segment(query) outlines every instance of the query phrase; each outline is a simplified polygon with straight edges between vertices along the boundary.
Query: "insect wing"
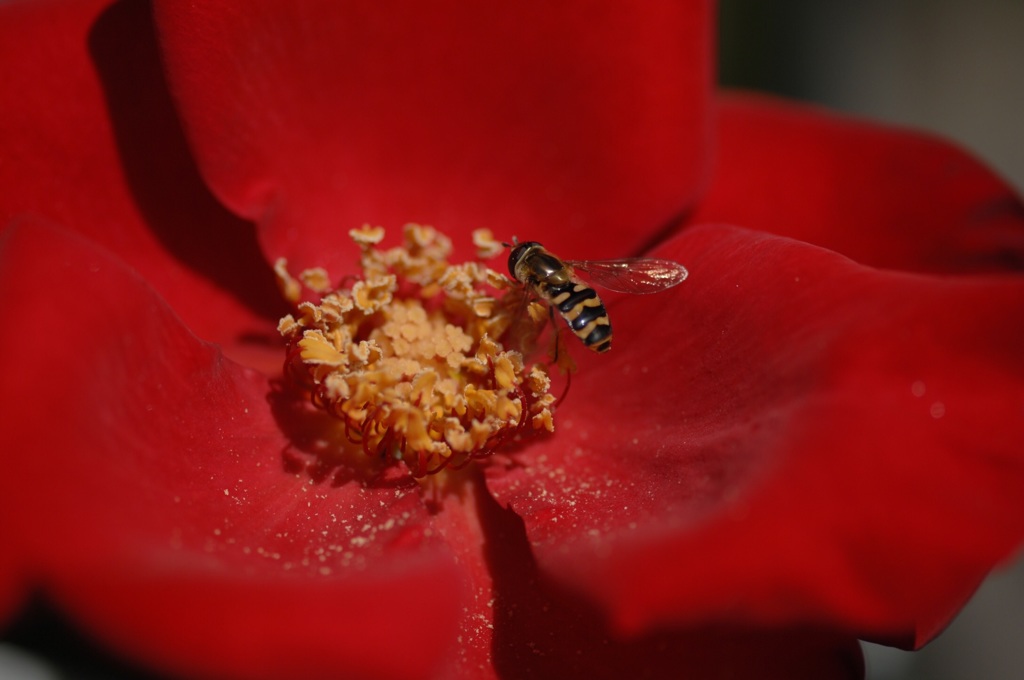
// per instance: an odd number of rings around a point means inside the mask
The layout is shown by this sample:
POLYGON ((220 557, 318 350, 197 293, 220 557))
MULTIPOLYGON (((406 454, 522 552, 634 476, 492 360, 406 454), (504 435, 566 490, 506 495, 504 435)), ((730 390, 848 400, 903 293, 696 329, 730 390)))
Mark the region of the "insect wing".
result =
POLYGON ((576 271, 584 273, 591 282, 610 291, 631 294, 648 294, 662 291, 677 285, 687 278, 688 272, 684 266, 674 261, 652 258, 625 258, 610 260, 568 260, 564 262, 576 271))

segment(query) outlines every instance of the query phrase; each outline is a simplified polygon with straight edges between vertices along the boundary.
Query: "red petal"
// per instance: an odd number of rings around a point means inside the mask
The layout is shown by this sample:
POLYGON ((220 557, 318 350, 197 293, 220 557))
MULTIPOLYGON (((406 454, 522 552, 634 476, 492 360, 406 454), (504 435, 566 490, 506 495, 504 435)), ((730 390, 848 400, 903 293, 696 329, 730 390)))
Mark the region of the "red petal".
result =
POLYGON ((286 255, 296 267, 322 264, 339 273, 351 269, 355 252, 346 231, 369 221, 393 229, 408 221, 432 222, 454 236, 457 245, 468 244, 468 230, 487 225, 503 237, 544 237, 554 248, 592 238, 585 256, 620 255, 639 246, 667 221, 689 207, 704 176, 711 68, 711 3, 661 0, 634 5, 578 1, 567 3, 407 3, 375 2, 313 3, 248 2, 158 3, 158 19, 172 81, 206 178, 225 204, 263 224, 262 245, 271 256, 286 255))
POLYGON ((79 236, 28 225, 8 230, 0 244, 0 304, 6 331, 0 338, 3 475, 0 479, 0 522, 5 528, 5 546, 23 571, 102 640, 129 655, 186 675, 256 678, 335 677, 340 669, 356 677, 429 677, 445 659, 462 605, 462 577, 446 545, 428 535, 429 518, 414 483, 367 491, 355 482, 318 483, 291 469, 284 413, 270 411, 274 391, 263 376, 224 359, 216 348, 196 339, 141 279, 79 236), (400 613, 402 654, 396 654, 396 611, 400 613))
POLYGON ((56 584, 53 595, 90 628, 90 632, 127 656, 181 676, 251 679, 334 678, 433 678, 452 652, 458 600, 452 597, 458 583, 455 570, 446 561, 407 559, 375 567, 373 572, 348 573, 315 580, 240 573, 236 565, 176 565, 160 570, 151 565, 122 565, 103 574, 81 574, 73 584, 56 584))
POLYGON ((498 498, 522 514, 544 572, 604 603, 625 629, 716 619, 777 624, 815 622, 873 635, 909 635, 919 645, 938 632, 986 573, 1019 546, 1024 536, 1019 490, 1024 487, 1024 333, 1023 278, 935 278, 883 272, 858 265, 831 252, 773 236, 723 227, 704 227, 685 232, 658 253, 691 265, 691 278, 670 293, 613 303, 617 346, 610 356, 587 358, 558 419, 558 434, 523 451, 520 467, 489 480, 498 498))
POLYGON ((1011 187, 967 154, 945 142, 923 134, 836 116, 824 110, 759 96, 733 94, 720 100, 716 174, 710 191, 691 223, 732 223, 814 243, 873 266, 923 272, 962 272, 1024 267, 1024 208, 1011 187))
POLYGON ((105 2, 0 3, 0 59, 6 75, 0 81, 0 106, 4 120, 0 134, 0 229, 28 217, 71 227, 111 250, 145 277, 199 335, 222 345, 232 356, 258 359, 259 342, 270 336, 283 308, 270 271, 256 246, 252 227, 223 210, 202 184, 187 149, 162 76, 148 3, 121 3, 104 10, 105 2))
POLYGON ((10 553, 10 546, 6 547, 4 554, 0 557, 0 622, 10 621, 23 604, 24 592, 22 586, 23 576, 20 572, 18 566, 19 560, 17 556, 10 553))
POLYGON ((462 537, 453 543, 461 564, 474 580, 475 597, 467 609, 468 621, 461 638, 468 642, 458 650, 464 677, 476 680, 493 677, 580 679, 601 678, 668 678, 675 677, 784 679, 863 678, 861 651, 854 637, 813 629, 764 629, 752 627, 716 626, 656 631, 645 635, 623 637, 612 630, 593 602, 579 596, 539 572, 521 517, 501 507, 476 480, 457 498, 449 495, 445 510, 438 515, 438 526, 446 535, 462 537), (476 643, 482 638, 488 640, 486 647, 476 643), (458 526, 467 520, 475 527, 458 526), (493 666, 493 675, 482 670, 493 666), (473 509, 465 513, 465 503, 473 509))

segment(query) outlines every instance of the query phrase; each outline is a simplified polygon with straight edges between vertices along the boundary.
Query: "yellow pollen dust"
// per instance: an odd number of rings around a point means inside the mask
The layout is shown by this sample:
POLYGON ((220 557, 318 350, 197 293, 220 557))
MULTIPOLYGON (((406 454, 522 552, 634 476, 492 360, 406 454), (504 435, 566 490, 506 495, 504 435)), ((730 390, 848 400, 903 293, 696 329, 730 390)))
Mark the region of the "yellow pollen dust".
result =
MULTIPOLYGON (((446 469, 456 469, 488 455, 507 442, 533 431, 553 431, 551 382, 544 365, 527 366, 523 356, 547 319, 533 310, 525 314, 521 289, 506 277, 476 261, 450 265, 451 240, 428 226, 406 225, 401 246, 380 250, 384 229, 367 226, 349 233, 360 249, 361 277, 344 279, 336 290, 322 269, 306 270, 293 279, 282 260, 274 266, 282 292, 297 308, 278 323, 287 347, 287 373, 309 390, 313 403, 338 419, 348 440, 372 457, 404 462, 413 475, 419 477, 446 469), (319 303, 301 300, 303 287, 321 296, 319 303), (515 350, 502 345, 513 341, 515 350)), ((482 229, 473 238, 481 252, 493 252, 493 239, 482 229)))

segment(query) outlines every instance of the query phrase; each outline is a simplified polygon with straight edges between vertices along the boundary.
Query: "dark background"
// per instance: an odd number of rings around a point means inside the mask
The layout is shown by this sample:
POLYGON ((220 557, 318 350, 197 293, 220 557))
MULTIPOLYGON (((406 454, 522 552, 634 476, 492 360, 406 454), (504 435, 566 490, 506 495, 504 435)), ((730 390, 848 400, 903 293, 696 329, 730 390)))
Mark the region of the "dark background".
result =
POLYGON ((724 86, 751 88, 816 102, 862 116, 930 130, 959 142, 986 160, 1019 189, 1024 188, 1024 0, 783 0, 772 2, 753 0, 720 0, 720 81, 724 86))

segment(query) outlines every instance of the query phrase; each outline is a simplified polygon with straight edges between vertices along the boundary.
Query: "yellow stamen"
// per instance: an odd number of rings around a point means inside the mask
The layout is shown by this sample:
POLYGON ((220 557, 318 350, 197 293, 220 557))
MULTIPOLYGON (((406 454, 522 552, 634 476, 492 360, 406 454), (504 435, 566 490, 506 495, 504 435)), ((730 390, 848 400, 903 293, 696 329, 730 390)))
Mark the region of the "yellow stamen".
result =
MULTIPOLYGON (((389 249, 379 249, 385 230, 367 226, 349 233, 361 250, 362 277, 332 291, 328 274, 321 269, 307 270, 292 278, 282 260, 274 267, 285 296, 297 306, 295 312, 282 319, 278 327, 288 346, 287 372, 309 390, 313 403, 338 419, 347 437, 367 454, 389 461, 401 460, 415 477, 461 466, 495 452, 502 444, 536 430, 553 431, 551 382, 543 365, 526 366, 522 353, 529 352, 547 316, 532 312, 513 319, 524 308, 521 289, 506 277, 477 262, 450 265, 451 241, 430 227, 406 225, 403 245, 389 249), (300 284, 322 296, 320 303, 300 302, 300 284)), ((474 235, 479 248, 489 243, 489 235, 474 235)))

